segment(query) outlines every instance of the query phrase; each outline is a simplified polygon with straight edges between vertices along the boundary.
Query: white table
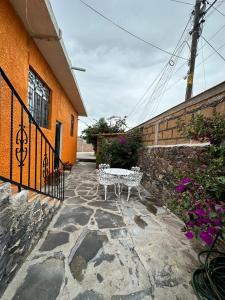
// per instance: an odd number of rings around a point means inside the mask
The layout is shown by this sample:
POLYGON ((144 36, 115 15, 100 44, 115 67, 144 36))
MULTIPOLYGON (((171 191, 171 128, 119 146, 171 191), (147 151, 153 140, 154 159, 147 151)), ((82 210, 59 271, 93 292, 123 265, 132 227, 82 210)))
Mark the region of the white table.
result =
POLYGON ((120 179, 122 176, 126 176, 129 175, 133 173, 133 171, 127 169, 117 168, 108 168, 104 169, 104 171, 107 175, 108 174, 118 177, 117 186, 118 184, 118 195, 115 196, 118 196, 120 199, 121 191, 122 193, 121 188, 121 184, 120 179))

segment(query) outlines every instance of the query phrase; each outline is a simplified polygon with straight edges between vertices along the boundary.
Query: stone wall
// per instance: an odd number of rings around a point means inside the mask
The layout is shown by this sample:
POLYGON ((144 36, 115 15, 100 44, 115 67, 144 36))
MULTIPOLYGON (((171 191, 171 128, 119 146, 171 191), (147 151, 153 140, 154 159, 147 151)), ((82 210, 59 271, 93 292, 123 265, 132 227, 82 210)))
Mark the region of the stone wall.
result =
POLYGON ((139 165, 144 173, 143 180, 143 185, 150 193, 150 200, 160 205, 165 205, 173 198, 177 196, 174 189, 177 182, 175 178, 178 172, 185 175, 183 176, 194 173, 201 169, 203 173, 207 165, 208 146, 197 145, 195 146, 158 146, 146 147, 141 150, 139 154, 139 165))
POLYGON ((11 280, 27 256, 38 241, 46 227, 47 227, 54 214, 60 205, 60 201, 35 194, 29 200, 29 191, 23 190, 19 193, 12 195, 11 190, 11 185, 8 183, 3 183, 0 187, 0 297, 11 280))
POLYGON ((224 116, 225 116, 225 82, 220 84, 196 96, 187 101, 180 104, 170 109, 146 122, 138 126, 138 128, 141 128, 143 133, 143 141, 145 146, 158 145, 167 145, 186 144, 194 142, 184 138, 178 130, 178 120, 182 120, 184 122, 189 122, 192 116, 200 113, 207 117, 211 117, 215 111, 217 112, 224 116))

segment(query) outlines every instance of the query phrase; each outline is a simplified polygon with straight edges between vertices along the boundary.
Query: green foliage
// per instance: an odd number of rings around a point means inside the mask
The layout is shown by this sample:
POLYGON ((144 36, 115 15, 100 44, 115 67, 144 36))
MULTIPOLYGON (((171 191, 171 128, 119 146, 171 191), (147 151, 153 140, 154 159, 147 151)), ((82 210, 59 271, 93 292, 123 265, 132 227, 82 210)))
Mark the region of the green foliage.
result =
POLYGON ((200 114, 192 117, 191 121, 187 124, 181 124, 181 129, 186 137, 203 142, 209 142, 210 144, 208 149, 209 159, 206 163, 207 163, 207 167, 204 173, 200 172, 196 174, 189 174, 194 178, 200 183, 208 194, 212 197, 221 201, 225 201, 225 118, 218 114, 214 114, 211 119, 204 116, 200 114))
POLYGON ((99 148, 99 152, 96 155, 96 161, 98 164, 102 163, 109 164, 110 166, 111 162, 111 156, 109 152, 110 143, 108 139, 104 138, 101 140, 101 144, 99 148))
POLYGON ((202 115, 193 116, 189 124, 180 124, 180 129, 184 135, 188 138, 200 141, 201 142, 209 142, 207 161, 205 163, 207 166, 203 172, 199 171, 194 174, 185 174, 189 176, 182 179, 176 189, 180 196, 178 199, 173 199, 169 206, 169 208, 183 219, 186 224, 186 234, 187 238, 192 239, 194 235, 197 238, 201 238, 206 244, 210 245, 218 230, 224 232, 225 216, 225 118, 216 113, 211 119, 207 118, 202 115))
POLYGON ((124 130, 126 127, 126 118, 121 118, 120 120, 116 121, 114 125, 109 124, 104 118, 100 118, 94 125, 88 127, 82 131, 82 139, 83 137, 86 141, 88 143, 92 144, 95 152, 96 152, 97 148, 97 135, 103 133, 117 133, 124 132, 124 130))
POLYGON ((97 160, 98 163, 108 163, 112 166, 110 167, 128 168, 128 169, 137 164, 138 158, 138 151, 142 145, 142 141, 140 131, 136 130, 128 133, 124 136, 119 137, 110 141, 105 139, 102 140, 102 143, 100 148, 100 152, 98 153, 97 160))
POLYGON ((179 123, 180 131, 182 131, 184 135, 188 138, 195 140, 197 140, 203 142, 208 142, 212 145, 218 146, 219 145, 225 141, 225 118, 220 115, 216 113, 215 113, 212 118, 207 118, 200 114, 194 116, 193 114, 191 121, 187 124, 180 122, 179 123))

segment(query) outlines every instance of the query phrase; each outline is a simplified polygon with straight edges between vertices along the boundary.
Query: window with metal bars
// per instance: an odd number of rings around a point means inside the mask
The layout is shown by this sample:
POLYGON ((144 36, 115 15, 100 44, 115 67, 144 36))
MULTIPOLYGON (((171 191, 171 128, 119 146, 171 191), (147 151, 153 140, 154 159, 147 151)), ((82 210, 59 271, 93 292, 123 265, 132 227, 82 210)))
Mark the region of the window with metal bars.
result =
POLYGON ((48 128, 48 121, 49 103, 49 99, 50 91, 48 88, 40 78, 30 69, 29 71, 28 92, 28 100, 29 110, 34 118, 38 125, 45 128, 48 128))
POLYGON ((74 115, 71 115, 71 123, 70 132, 70 136, 74 136, 74 115))

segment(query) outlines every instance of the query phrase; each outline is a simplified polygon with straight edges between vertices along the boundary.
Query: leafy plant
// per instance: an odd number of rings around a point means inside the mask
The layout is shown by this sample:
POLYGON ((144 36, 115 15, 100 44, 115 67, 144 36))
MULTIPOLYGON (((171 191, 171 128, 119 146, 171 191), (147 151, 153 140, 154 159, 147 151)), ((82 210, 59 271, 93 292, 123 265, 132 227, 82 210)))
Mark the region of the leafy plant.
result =
POLYGON ((110 141, 106 141, 106 139, 102 139, 102 143, 97 158, 98 163, 109 163, 113 167, 126 168, 130 168, 137 164, 138 158, 138 151, 142 145, 142 140, 140 132, 137 130, 128 133, 124 136, 122 135, 117 138, 110 141))
POLYGON ((215 113, 212 118, 207 118, 202 115, 193 116, 191 121, 187 124, 180 124, 180 129, 186 137, 203 142, 209 142, 207 168, 205 168, 204 172, 198 172, 195 174, 187 174, 190 176, 181 180, 175 190, 180 194, 179 200, 175 199, 170 204, 170 208, 184 220, 186 225, 186 237, 190 239, 194 237, 198 238, 205 242, 209 247, 212 243, 213 239, 219 230, 225 234, 224 230, 225 226, 225 118, 215 113))
POLYGON ((196 140, 203 142, 208 142, 212 145, 216 145, 215 146, 219 145, 225 141, 225 122, 224 117, 217 113, 214 113, 213 117, 211 118, 204 117, 202 114, 194 115, 193 115, 191 120, 187 125, 183 122, 179 121, 179 130, 183 132, 183 133, 186 137, 191 139, 196 140))
POLYGON ((82 131, 82 138, 84 138, 88 144, 89 143, 92 144, 95 152, 96 152, 97 148, 97 135, 103 133, 122 133, 126 127, 126 117, 125 117, 118 120, 113 124, 111 124, 104 119, 105 118, 101 118, 93 125, 88 127, 82 131))
POLYGON ((180 201, 182 204, 182 208, 183 210, 181 216, 185 223, 185 234, 188 239, 193 239, 194 237, 203 241, 207 246, 211 246, 215 237, 219 230, 225 234, 225 203, 217 199, 209 198, 203 186, 202 186, 192 178, 183 178, 179 183, 179 184, 176 188, 177 192, 181 193, 180 201))

